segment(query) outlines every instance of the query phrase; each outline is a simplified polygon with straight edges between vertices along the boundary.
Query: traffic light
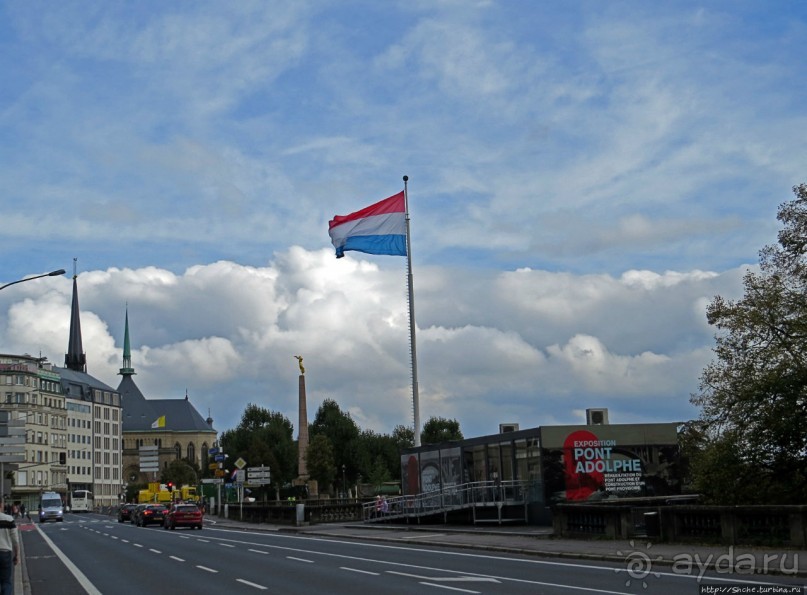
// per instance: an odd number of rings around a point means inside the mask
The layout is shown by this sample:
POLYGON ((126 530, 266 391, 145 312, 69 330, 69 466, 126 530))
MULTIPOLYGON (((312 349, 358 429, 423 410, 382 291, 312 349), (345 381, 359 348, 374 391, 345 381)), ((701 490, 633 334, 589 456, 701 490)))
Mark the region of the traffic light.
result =
POLYGON ((174 487, 172 482, 169 481, 167 484, 167 488, 169 492, 173 492, 174 487))

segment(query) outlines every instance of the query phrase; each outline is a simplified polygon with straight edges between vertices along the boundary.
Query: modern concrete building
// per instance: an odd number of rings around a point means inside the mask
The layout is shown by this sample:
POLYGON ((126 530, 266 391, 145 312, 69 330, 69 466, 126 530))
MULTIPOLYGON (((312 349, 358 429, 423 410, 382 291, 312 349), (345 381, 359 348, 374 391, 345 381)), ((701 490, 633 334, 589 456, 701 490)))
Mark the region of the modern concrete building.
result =
POLYGON ((607 410, 590 410, 587 425, 545 426, 520 430, 517 424, 502 424, 499 434, 405 449, 401 455, 403 496, 434 493, 442 502, 459 507, 464 503, 481 508, 485 503, 501 508, 501 499, 471 500, 468 496, 505 486, 510 490, 510 500, 519 518, 542 523, 547 517, 548 506, 564 502, 598 501, 638 497, 664 497, 681 493, 677 429, 680 423, 609 424, 607 410))

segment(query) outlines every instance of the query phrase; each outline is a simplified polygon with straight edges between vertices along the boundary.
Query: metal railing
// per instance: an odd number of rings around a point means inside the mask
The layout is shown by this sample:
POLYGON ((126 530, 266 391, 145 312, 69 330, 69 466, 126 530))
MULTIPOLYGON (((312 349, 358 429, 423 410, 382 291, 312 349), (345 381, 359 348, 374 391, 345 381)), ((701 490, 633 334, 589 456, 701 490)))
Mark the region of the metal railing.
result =
POLYGON ((512 480, 510 481, 492 481, 474 482, 446 487, 442 489, 413 495, 395 496, 362 504, 362 521, 373 522, 437 514, 477 506, 495 506, 525 504, 530 494, 529 482, 512 480))

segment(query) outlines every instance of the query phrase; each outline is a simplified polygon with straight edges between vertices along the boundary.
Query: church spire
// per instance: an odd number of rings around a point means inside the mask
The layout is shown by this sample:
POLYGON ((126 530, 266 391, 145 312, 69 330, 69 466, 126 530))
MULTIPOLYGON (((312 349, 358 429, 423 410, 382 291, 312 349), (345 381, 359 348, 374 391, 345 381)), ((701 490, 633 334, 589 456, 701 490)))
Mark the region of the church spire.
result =
POLYGON ((86 373, 86 356, 83 351, 80 321, 80 316, 77 285, 76 258, 74 258, 73 288, 69 337, 68 351, 65 357, 65 367, 72 370, 86 373))
POLYGON ((122 367, 119 371, 119 374, 125 376, 130 376, 135 374, 134 370, 131 363, 131 354, 129 333, 128 312, 128 303, 126 307, 125 322, 124 347, 123 348, 123 363, 122 367))

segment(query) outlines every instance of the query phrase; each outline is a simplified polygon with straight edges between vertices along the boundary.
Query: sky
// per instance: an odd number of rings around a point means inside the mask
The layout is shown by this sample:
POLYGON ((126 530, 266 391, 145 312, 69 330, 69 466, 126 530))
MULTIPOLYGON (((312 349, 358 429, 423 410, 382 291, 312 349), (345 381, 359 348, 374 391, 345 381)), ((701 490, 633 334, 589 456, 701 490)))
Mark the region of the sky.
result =
POLYGON ((742 277, 759 263, 758 250, 777 241, 777 209, 805 179, 807 5, 788 2, 548 2, 483 0, 158 2, 0 0, 0 284, 59 269, 67 274, 13 285, 0 292, 0 353, 40 355, 61 366, 67 351, 72 278, 75 266, 88 373, 111 386, 119 385, 127 307, 135 381, 148 399, 187 398, 220 431, 236 427, 248 403, 286 414, 297 430, 298 363, 294 355, 304 356, 309 421, 324 400, 332 399, 364 429, 384 434, 413 423, 406 258, 349 252, 337 261, 328 234, 328 221, 402 191, 406 174, 410 213, 420 419, 456 418, 465 437, 495 434, 502 422, 527 427, 584 423, 586 408, 608 408, 610 423, 671 422, 698 417, 689 397, 698 391, 700 374, 713 358, 715 330, 706 321, 705 308, 714 297, 742 298, 742 277))

